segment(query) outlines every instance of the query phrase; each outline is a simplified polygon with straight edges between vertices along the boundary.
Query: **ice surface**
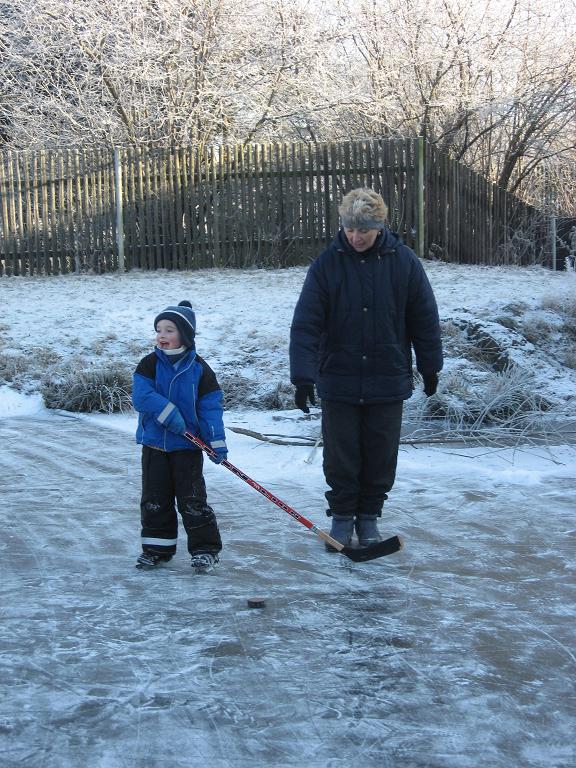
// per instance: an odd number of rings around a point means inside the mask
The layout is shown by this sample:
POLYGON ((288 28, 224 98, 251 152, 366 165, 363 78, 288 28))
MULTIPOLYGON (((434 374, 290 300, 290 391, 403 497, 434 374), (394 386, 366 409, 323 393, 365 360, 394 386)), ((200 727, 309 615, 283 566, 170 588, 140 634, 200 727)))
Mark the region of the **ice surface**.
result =
MULTIPOLYGON (((0 613, 0 768, 547 768, 573 768, 576 762, 575 674, 576 450, 569 446, 509 448, 401 447, 397 482, 387 503, 381 530, 405 537, 405 551, 361 565, 325 551, 319 539, 224 468, 205 463, 209 497, 217 513, 224 540, 221 564, 202 578, 193 574, 182 541, 173 561, 149 573, 133 567, 139 550, 140 453, 134 442, 135 415, 77 416, 47 412, 38 394, 39 380, 31 379, 26 394, 0 387, 1 594, 0 613), (245 601, 256 594, 266 599, 265 609, 250 610, 245 601)), ((33 359, 49 366, 58 357, 95 365, 118 359, 131 364, 152 347, 152 319, 165 305, 191 298, 199 323, 198 348, 218 372, 233 372, 268 384, 287 379, 287 332, 304 269, 275 271, 256 270, 0 279, 2 326, 0 353, 8 371, 33 359)), ((320 449, 265 443, 231 431, 233 426, 270 434, 317 436, 318 413, 238 411, 225 414, 231 461, 316 524, 327 528, 320 449)), ((426 263, 443 317, 495 318, 512 301, 537 313, 546 294, 574 296, 575 276, 538 269, 486 268, 426 263)), ((536 390, 574 402, 576 373, 558 365, 559 344, 524 360, 536 390)))
MULTIPOLYGON (((381 525, 383 532, 406 537, 404 552, 361 565, 325 551, 319 539, 224 468, 205 464, 209 495, 218 515, 225 543, 220 564, 212 574, 193 575, 182 543, 172 562, 147 573, 133 568, 139 545, 139 450, 132 440, 130 419, 97 419, 49 415, 0 420, 0 475, 4 525, 1 592, 2 699, 0 705, 0 745, 3 768, 103 768, 278 767, 347 768, 352 765, 418 768, 568 768, 574 764, 574 676, 576 671, 574 581, 576 530, 574 523, 574 449, 402 449, 397 484, 381 525), (254 593, 265 597, 266 607, 256 612, 245 604, 254 593)), ((318 525, 326 527, 320 457, 306 465, 309 448, 256 444, 251 438, 230 433, 230 457, 237 465, 318 525)))

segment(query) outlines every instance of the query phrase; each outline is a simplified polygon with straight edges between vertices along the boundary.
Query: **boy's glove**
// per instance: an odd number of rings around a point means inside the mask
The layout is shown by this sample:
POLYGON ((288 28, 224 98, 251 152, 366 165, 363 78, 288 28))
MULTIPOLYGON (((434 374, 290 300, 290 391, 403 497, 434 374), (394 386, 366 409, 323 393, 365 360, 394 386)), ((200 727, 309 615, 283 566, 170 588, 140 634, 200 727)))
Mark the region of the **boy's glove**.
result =
POLYGON ((424 393, 429 397, 435 394, 437 390, 439 378, 437 373, 431 373, 423 376, 424 386, 424 393))
POLYGON ((169 414, 166 418, 164 422, 164 426, 171 431, 177 434, 184 434, 186 430, 186 425, 184 420, 178 408, 175 407, 169 414))
POLYGON ((219 446, 215 447, 211 446, 213 451, 216 453, 216 456, 208 455, 209 458, 213 463, 218 464, 222 463, 222 461, 226 460, 228 455, 228 451, 227 447, 225 443, 220 442, 219 446))
POLYGON ((313 384, 301 384, 296 386, 295 401, 296 406, 302 411, 307 414, 309 413, 308 400, 311 405, 316 405, 315 393, 313 384))

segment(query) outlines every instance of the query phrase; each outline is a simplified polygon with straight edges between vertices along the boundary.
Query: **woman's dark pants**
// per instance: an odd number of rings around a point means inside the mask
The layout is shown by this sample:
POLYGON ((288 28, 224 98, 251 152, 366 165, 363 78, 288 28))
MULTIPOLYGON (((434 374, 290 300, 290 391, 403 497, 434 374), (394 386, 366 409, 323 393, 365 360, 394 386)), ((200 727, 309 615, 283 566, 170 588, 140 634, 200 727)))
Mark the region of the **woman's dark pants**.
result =
POLYGON ((381 515, 383 503, 394 483, 396 471, 402 419, 403 401, 377 404, 357 405, 322 400, 323 466, 326 482, 331 489, 325 493, 329 508, 326 514, 347 517, 373 517, 381 515))

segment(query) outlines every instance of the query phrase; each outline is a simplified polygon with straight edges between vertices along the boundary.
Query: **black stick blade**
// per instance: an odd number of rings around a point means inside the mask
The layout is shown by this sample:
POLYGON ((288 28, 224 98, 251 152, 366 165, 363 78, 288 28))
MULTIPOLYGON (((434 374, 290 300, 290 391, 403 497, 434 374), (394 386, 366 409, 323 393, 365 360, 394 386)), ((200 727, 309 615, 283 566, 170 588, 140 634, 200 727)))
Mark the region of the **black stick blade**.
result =
POLYGON ((402 549, 403 545, 402 539, 396 535, 384 540, 365 547, 361 547, 355 548, 346 546, 339 552, 355 562, 364 562, 368 561, 392 554, 402 549))

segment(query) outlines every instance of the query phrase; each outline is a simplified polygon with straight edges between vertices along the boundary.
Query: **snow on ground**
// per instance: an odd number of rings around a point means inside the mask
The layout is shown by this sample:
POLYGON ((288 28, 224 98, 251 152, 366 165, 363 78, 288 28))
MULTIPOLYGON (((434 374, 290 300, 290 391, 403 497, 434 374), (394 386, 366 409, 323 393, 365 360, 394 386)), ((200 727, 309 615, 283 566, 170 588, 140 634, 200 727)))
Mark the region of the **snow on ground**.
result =
MULTIPOLYGON (((341 555, 327 554, 315 536, 224 468, 205 464, 209 497, 217 513, 225 542, 221 563, 211 575, 196 577, 190 572, 182 539, 176 558, 161 569, 145 574, 132 567, 139 548, 139 448, 134 444, 135 415, 79 415, 46 411, 30 378, 25 395, 5 386, 0 387, 0 482, 3 520, 0 643, 0 748, 2 768, 285 768, 346 768, 358 764, 376 768, 569 768, 576 764, 574 681, 576 670, 574 570, 576 563, 575 446, 458 447, 448 444, 431 447, 401 446, 397 483, 384 510, 383 533, 403 535, 405 550, 372 563, 354 564, 341 555), (264 609, 248 609, 246 599, 264 596, 264 609)), ((304 272, 303 268, 276 272, 250 271, 0 279, 3 312, 0 354, 4 366, 23 353, 82 358, 86 364, 114 358, 134 362, 151 347, 153 316, 167 304, 190 297, 199 317, 198 349, 215 368, 279 380, 285 376, 288 325, 304 272)), ((426 264, 444 317, 463 310, 491 318, 511 300, 538 311, 543 297, 574 290, 573 276, 541 270, 489 269, 426 264)), ((230 460, 320 527, 327 527, 320 453, 307 446, 268 444, 228 429, 230 460)), ((233 410, 226 413, 226 424, 269 434, 317 435, 318 412, 233 410)), ((558 370, 557 386, 570 399, 573 372, 558 370)))
POLYGON ((27 416, 40 413, 46 410, 43 401, 42 396, 38 393, 26 396, 5 385, 0 387, 0 418, 16 416, 27 416))
MULTIPOLYGON (((277 383, 288 383, 287 336, 294 306, 305 275, 304 267, 281 270, 206 270, 198 272, 133 272, 123 275, 2 278, 0 282, 3 316, 0 322, 0 370, 28 366, 32 357, 39 360, 42 371, 57 359, 74 360, 82 367, 120 360, 131 367, 153 346, 153 318, 167 305, 188 298, 197 313, 198 330, 197 343, 199 353, 208 359, 225 383, 239 376, 252 382, 255 394, 272 389, 277 383)), ((565 354, 568 340, 553 334, 541 305, 547 297, 565 297, 574 304, 576 274, 542 269, 492 268, 428 262, 424 263, 437 296, 441 317, 446 320, 469 320, 471 316, 479 323, 507 315, 509 320, 520 323, 525 315, 548 331, 543 345, 536 354, 529 343, 519 347, 509 339, 516 363, 523 364, 535 387, 555 400, 573 397, 576 389, 576 370, 563 367, 560 358, 565 354)), ((448 361, 447 370, 461 361, 448 361)), ((27 387, 36 387, 38 382, 27 382, 27 387)), ((499 324, 501 334, 507 329, 499 324)))

